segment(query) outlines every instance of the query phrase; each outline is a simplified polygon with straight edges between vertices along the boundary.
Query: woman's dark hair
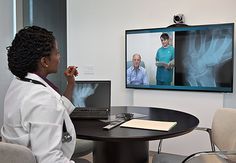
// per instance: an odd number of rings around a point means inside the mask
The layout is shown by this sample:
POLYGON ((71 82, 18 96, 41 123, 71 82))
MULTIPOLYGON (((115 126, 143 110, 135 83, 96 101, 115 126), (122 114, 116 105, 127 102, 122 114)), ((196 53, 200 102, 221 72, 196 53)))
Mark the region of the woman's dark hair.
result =
POLYGON ((55 45, 55 38, 53 35, 53 33, 43 28, 36 26, 32 26, 30 27, 26 27, 22 29, 16 34, 14 39, 12 42, 11 46, 7 47, 8 65, 9 68, 12 73, 16 76, 20 78, 24 78, 27 74, 29 72, 33 73, 37 70, 38 66, 38 62, 42 57, 49 56, 51 52, 55 45))

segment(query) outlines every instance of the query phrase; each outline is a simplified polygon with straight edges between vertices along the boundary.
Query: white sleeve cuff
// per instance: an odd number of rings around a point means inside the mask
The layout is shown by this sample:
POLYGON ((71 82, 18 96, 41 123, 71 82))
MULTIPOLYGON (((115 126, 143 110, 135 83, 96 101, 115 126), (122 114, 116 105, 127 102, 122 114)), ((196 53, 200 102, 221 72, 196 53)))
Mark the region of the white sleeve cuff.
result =
POLYGON ((70 102, 72 101, 68 100, 65 96, 62 96, 61 98, 68 113, 69 115, 75 108, 75 106, 70 102))

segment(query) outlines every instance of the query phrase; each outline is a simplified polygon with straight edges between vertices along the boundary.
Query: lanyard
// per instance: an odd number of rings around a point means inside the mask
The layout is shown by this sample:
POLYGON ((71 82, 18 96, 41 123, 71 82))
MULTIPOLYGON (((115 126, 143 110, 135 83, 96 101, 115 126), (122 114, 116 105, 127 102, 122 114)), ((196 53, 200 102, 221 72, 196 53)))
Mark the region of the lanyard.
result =
POLYGON ((36 84, 40 84, 44 86, 45 88, 46 86, 44 84, 36 80, 31 79, 27 78, 21 78, 23 79, 19 79, 26 82, 28 82, 36 84))
MULTIPOLYGON (((63 120, 63 127, 62 140, 63 144, 65 142, 70 142, 72 140, 72 136, 68 133, 65 122, 65 120, 63 120)), ((35 84, 39 84, 45 87, 46 87, 44 84, 39 81, 33 79, 25 78, 21 78, 23 79, 19 79, 26 82, 34 83, 35 84)))

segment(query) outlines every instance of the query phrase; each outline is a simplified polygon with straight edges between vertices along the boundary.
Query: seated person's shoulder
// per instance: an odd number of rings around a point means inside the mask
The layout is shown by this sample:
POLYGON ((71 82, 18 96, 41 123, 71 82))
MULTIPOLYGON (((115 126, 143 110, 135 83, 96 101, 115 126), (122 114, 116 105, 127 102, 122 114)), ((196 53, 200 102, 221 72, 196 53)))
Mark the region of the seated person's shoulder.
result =
POLYGON ((140 66, 140 68, 141 70, 146 72, 146 69, 144 67, 140 66))
POLYGON ((57 101, 56 100, 56 98, 50 90, 50 89, 45 86, 38 84, 33 85, 30 89, 29 89, 27 94, 26 95, 26 100, 32 100, 44 103, 51 102, 57 101))

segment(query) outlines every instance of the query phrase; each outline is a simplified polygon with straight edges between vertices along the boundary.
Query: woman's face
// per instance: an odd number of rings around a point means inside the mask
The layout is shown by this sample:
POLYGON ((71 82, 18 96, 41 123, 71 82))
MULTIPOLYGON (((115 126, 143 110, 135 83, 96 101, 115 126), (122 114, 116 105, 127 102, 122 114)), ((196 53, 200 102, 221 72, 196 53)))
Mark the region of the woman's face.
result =
POLYGON ((48 64, 47 71, 48 69, 48 74, 52 73, 56 73, 58 69, 58 66, 60 62, 60 54, 58 48, 57 42, 55 40, 55 43, 54 48, 53 48, 51 53, 49 57, 48 55, 48 64))

